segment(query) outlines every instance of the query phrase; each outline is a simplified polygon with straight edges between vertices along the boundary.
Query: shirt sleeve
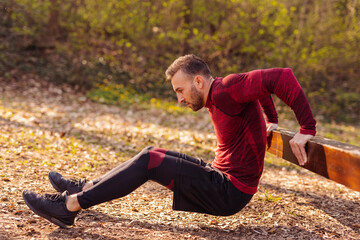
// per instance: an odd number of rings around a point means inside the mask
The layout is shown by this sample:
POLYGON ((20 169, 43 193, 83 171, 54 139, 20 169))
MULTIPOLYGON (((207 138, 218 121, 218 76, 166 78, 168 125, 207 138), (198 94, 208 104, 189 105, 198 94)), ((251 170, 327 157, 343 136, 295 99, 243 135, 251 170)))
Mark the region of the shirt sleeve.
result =
POLYGON ((278 123, 278 117, 272 95, 268 95, 268 96, 259 99, 259 101, 261 105, 266 116, 266 119, 268 123, 278 123))
POLYGON ((240 103, 245 103, 266 97, 271 94, 275 94, 293 110, 300 125, 300 133, 314 135, 316 134, 316 122, 311 111, 310 106, 300 85, 294 75, 291 69, 287 68, 270 68, 272 69, 257 70, 249 72, 245 74, 239 74, 235 76, 238 78, 235 84, 234 82, 235 75, 230 75, 222 80, 226 86, 228 81, 232 85, 229 89, 229 92, 236 101, 240 103))

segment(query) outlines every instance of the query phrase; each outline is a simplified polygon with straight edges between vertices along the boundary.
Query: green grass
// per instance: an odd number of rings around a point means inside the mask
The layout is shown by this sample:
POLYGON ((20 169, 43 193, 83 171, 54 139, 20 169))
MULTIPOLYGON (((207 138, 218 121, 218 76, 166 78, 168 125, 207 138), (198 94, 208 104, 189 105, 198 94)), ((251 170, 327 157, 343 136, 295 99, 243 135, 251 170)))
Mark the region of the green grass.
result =
POLYGON ((282 199, 281 197, 278 197, 274 195, 271 193, 269 193, 266 189, 265 192, 257 198, 260 200, 265 201, 274 202, 278 201, 282 199))
POLYGON ((98 84, 97 87, 91 90, 87 93, 87 97, 94 101, 102 103, 120 106, 124 108, 127 108, 136 106, 137 108, 146 109, 155 108, 163 110, 168 113, 176 115, 183 114, 193 114, 191 110, 180 106, 174 102, 172 102, 165 100, 152 97, 150 95, 136 92, 135 90, 120 84, 98 84))

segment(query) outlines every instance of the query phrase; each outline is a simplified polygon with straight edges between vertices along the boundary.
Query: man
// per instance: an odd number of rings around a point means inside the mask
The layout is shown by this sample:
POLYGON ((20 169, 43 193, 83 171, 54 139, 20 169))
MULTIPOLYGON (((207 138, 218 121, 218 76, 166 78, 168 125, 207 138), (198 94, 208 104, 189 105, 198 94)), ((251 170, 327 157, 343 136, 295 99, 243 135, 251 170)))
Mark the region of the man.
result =
POLYGON ((98 179, 92 181, 80 180, 76 181, 63 178, 59 173, 49 172, 49 179, 54 188, 61 193, 40 195, 27 190, 23 191, 23 197, 27 205, 37 214, 62 227, 66 227, 73 224, 75 217, 80 210, 129 194, 148 180, 153 180, 174 191, 173 209, 178 210, 205 213, 224 216, 234 214, 241 210, 251 199, 256 192, 263 169, 264 158, 266 145, 266 133, 277 127, 277 116, 271 94, 275 94, 293 109, 301 126, 300 132, 290 141, 292 149, 300 164, 304 165, 307 160, 305 149, 305 144, 316 133, 315 128, 316 122, 313 117, 307 100, 299 84, 290 69, 282 69, 278 68, 252 71, 246 73, 229 75, 224 78, 213 78, 207 65, 203 60, 193 55, 186 55, 175 60, 166 71, 166 76, 171 82, 179 103, 183 103, 196 112, 205 106, 210 114, 218 141, 218 146, 215 159, 211 165, 201 160, 184 154, 153 147, 147 147, 137 155, 128 161, 121 164, 98 179), (261 105, 267 117, 267 125, 262 114, 261 105))

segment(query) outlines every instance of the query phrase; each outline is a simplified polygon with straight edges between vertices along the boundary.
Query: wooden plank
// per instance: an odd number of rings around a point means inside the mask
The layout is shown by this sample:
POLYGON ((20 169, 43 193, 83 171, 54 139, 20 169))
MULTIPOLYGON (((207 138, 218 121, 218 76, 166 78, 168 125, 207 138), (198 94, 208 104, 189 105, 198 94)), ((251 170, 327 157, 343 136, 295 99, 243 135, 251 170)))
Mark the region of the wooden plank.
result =
MULTIPOLYGON (((308 157, 308 162, 302 167, 350 188, 357 191, 360 191, 360 147, 331 140, 316 136, 306 144, 306 149, 308 157)), ((282 129, 278 129, 273 131, 268 140, 268 151, 286 160, 298 165, 298 161, 292 152, 289 141, 295 134, 295 132, 282 129)))

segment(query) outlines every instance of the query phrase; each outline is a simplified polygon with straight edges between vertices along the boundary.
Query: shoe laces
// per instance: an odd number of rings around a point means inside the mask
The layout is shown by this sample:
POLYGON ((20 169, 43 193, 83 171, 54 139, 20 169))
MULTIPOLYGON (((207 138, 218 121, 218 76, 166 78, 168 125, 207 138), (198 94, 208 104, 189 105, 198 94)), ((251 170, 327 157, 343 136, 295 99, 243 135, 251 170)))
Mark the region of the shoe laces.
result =
POLYGON ((46 194, 44 195, 44 199, 45 199, 55 202, 60 200, 62 196, 60 193, 55 193, 57 194, 46 194))
POLYGON ((77 187, 81 187, 84 183, 86 180, 81 180, 83 179, 78 180, 74 179, 69 179, 70 184, 77 187))

